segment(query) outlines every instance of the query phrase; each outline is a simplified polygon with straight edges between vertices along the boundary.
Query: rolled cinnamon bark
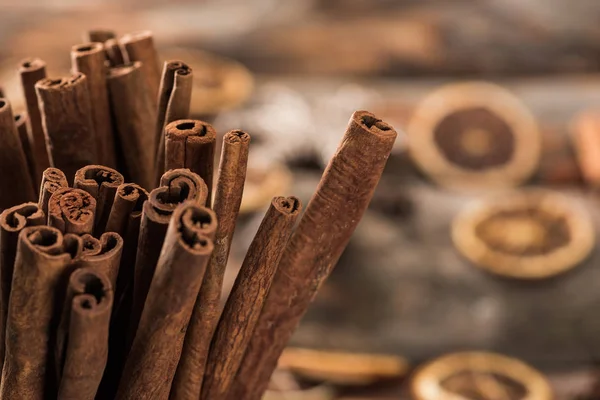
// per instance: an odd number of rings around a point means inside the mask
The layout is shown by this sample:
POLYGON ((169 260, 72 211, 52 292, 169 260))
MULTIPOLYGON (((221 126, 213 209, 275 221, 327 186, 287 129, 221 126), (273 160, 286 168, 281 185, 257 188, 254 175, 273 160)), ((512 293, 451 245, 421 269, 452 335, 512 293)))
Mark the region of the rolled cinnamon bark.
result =
POLYGON ((230 131, 223 137, 223 146, 213 208, 219 222, 215 238, 215 249, 208 265, 187 331, 182 354, 172 386, 182 393, 191 393, 194 398, 199 398, 210 341, 218 322, 220 310, 220 300, 224 276, 236 222, 242 197, 246 173, 250 135, 241 131, 230 131))
POLYGON ((8 310, 8 304, 11 287, 19 233, 26 227, 44 225, 46 221, 45 215, 36 203, 25 203, 10 208, 4 211, 0 215, 0 291, 1 295, 0 300, 0 366, 4 359, 4 350, 6 321, 8 310))
POLYGON ((88 193, 81 189, 67 188, 60 188, 54 192, 48 203, 48 225, 57 228, 64 233, 72 233, 80 235, 87 233, 92 233, 94 224, 94 217, 96 206, 96 200, 88 193))
POLYGON ((51 159, 52 166, 61 169, 65 174, 69 182, 71 182, 77 170, 89 164, 98 164, 96 147, 97 143, 92 118, 92 111, 88 80, 82 73, 75 73, 71 76, 55 79, 46 78, 35 84, 48 149, 51 159))
POLYGON ((74 180, 74 187, 85 191, 92 195, 96 200, 96 205, 94 229, 94 235, 99 236, 104 232, 115 197, 118 186, 124 183, 124 178, 120 173, 111 168, 99 165, 89 165, 82 168, 76 172, 74 180))
POLYGON ((92 269, 105 275, 109 278, 112 288, 116 287, 124 241, 120 235, 114 232, 106 232, 98 239, 100 248, 97 252, 86 254, 84 253, 78 261, 78 266, 85 268, 92 269))
POLYGON ((325 171, 318 186, 283 255, 241 365, 235 377, 227 399, 259 400, 264 392, 281 353, 316 292, 336 264, 367 207, 387 161, 397 134, 392 127, 366 111, 357 111, 352 116, 343 139, 325 171))
POLYGON ((206 186, 200 177, 187 169, 177 169, 166 172, 161 180, 161 186, 150 192, 148 201, 144 203, 143 208, 134 274, 133 299, 128 338, 132 343, 142 312, 159 257, 171 215, 179 204, 187 200, 191 200, 199 205, 204 205, 207 197, 207 190, 206 186))
POLYGON ((116 38, 115 32, 111 30, 99 29, 96 29, 87 31, 83 35, 83 42, 98 42, 103 43, 110 39, 116 38))
POLYGON ((212 184, 213 178, 215 144, 216 142, 216 132, 210 124, 197 120, 180 120, 169 123, 165 128, 165 169, 167 170, 178 168, 187 168, 201 177, 208 187, 208 195, 207 204, 211 205, 212 184))
MULTIPOLYGON (((275 197, 272 202, 249 248, 232 290, 227 301, 211 343, 200 398, 204 400, 221 400, 226 398, 259 316, 281 257, 290 237, 295 222, 301 211, 300 201, 293 197, 275 197)), ((187 398, 187 393, 178 394, 173 387, 174 398, 187 398)))
POLYGON ((151 94, 142 74, 142 65, 139 61, 134 63, 111 68, 107 77, 112 112, 114 117, 114 122, 120 148, 124 157, 122 161, 126 170, 125 175, 145 188, 150 188, 152 184, 154 161, 154 127, 156 116, 156 111, 151 94))
POLYGON ((126 64, 130 62, 126 55, 121 45, 117 38, 107 40, 104 44, 106 57, 110 66, 113 67, 126 64))
POLYGON ((97 270, 88 268, 81 268, 71 274, 63 314, 68 318, 61 320, 61 325, 68 329, 68 333, 58 353, 65 360, 61 367, 61 376, 58 394, 58 400, 94 400, 106 365, 108 350, 109 325, 113 300, 112 286, 107 276, 97 270))
POLYGON ((164 63, 158 96, 156 132, 155 140, 157 153, 155 159, 156 172, 155 173, 155 181, 157 184, 166 169, 164 164, 165 156, 164 128, 166 124, 177 120, 189 118, 189 114, 193 80, 193 71, 189 66, 181 61, 169 61, 164 63))
POLYGON ((35 159, 32 148, 28 128, 28 116, 26 112, 21 112, 14 115, 14 120, 21 146, 25 156, 34 191, 34 195, 37 195, 37 186, 41 177, 36 177, 36 168, 35 159))
POLYGON ((41 114, 35 87, 35 84, 39 81, 46 78, 46 64, 43 60, 36 58, 22 60, 19 66, 19 72, 21 84, 29 118, 30 140, 35 162, 35 170, 33 174, 36 178, 34 184, 39 185, 41 176, 44 170, 50 167, 50 157, 47 149, 45 136, 42 124, 41 114))
POLYGON ((205 234, 213 235, 216 227, 216 218, 214 212, 191 201, 178 207, 170 221, 163 248, 148 295, 133 344, 127 360, 117 396, 118 399, 167 399, 183 343, 185 333, 192 311, 213 246, 212 240, 205 234))
POLYGON ((116 159, 114 138, 112 126, 110 106, 108 98, 106 57, 103 42, 98 42, 94 43, 87 43, 73 46, 71 50, 71 59, 72 71, 82 73, 86 76, 89 94, 92 101, 91 113, 96 141, 97 159, 98 164, 105 165, 112 168, 116 168, 116 159))
POLYGON ((158 54, 154 45, 153 36, 152 32, 148 31, 139 31, 127 34, 120 38, 120 42, 122 46, 126 51, 128 58, 131 62, 140 62, 142 67, 142 72, 145 80, 145 84, 149 90, 154 111, 157 105, 157 97, 159 88, 159 84, 161 76, 161 72, 158 54))
POLYGON ((0 211, 24 202, 32 201, 35 199, 34 188, 24 152, 23 151, 14 120, 11 107, 7 99, 0 98, 0 171, 2 171, 2 179, 0 179, 0 211))
POLYGON ((9 304, 6 331, 6 341, 5 360, 0 388, 0 397, 7 399, 45 399, 56 395, 54 384, 52 353, 54 342, 54 330, 60 316, 58 310, 64 299, 64 284, 70 271, 72 259, 77 257, 81 250, 81 238, 74 235, 63 236, 58 229, 45 226, 26 227, 20 232, 9 304))
POLYGON ((61 188, 68 188, 68 183, 66 177, 62 171, 56 168, 48 168, 43 171, 39 195, 38 205, 45 215, 48 215, 48 203, 52 194, 61 188))

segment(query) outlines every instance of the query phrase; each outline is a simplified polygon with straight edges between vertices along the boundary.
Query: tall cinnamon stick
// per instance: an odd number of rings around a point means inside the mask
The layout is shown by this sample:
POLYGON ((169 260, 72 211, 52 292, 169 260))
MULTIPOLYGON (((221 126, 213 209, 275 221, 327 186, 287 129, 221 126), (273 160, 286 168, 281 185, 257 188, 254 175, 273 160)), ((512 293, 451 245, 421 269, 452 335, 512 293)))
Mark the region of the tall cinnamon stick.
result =
POLYGON ((316 292, 336 264, 367 207, 384 168, 397 134, 393 128, 370 113, 358 110, 352 116, 343 139, 325 171, 318 186, 283 255, 243 360, 228 395, 228 399, 259 400, 264 392, 281 353, 316 292))
MULTIPOLYGON (((205 400, 221 400, 226 398, 256 324, 276 270, 301 208, 300 201, 293 197, 275 197, 272 202, 249 248, 223 312, 217 328, 212 339, 200 399, 205 400)), ((186 398, 183 394, 174 398, 186 398)))
POLYGON ((165 164, 164 168, 167 170, 178 168, 187 168, 199 175, 208 186, 209 193, 207 204, 211 204, 212 187, 214 163, 214 155, 216 139, 216 132, 210 124, 197 120, 179 120, 169 123, 165 128, 165 164))
POLYGON ((68 188, 57 189, 51 197, 48 204, 48 225, 57 228, 64 233, 72 233, 80 235, 87 233, 92 233, 94 222, 94 215, 96 207, 96 200, 88 193, 80 189, 68 188))
POLYGON ((48 215, 48 203, 52 195, 59 189, 68 187, 68 183, 66 177, 62 171, 56 168, 48 168, 43 171, 40 190, 39 191, 39 198, 38 205, 45 215, 48 215))
POLYGON ((220 299, 225 271, 236 222, 242 197, 246 173, 250 135, 241 131, 230 131, 223 137, 223 146, 213 208, 219 222, 215 238, 215 249, 208 266, 204 278, 187 331, 184 346, 173 384, 182 393, 190 394, 194 399, 199 397, 211 339, 218 322, 220 310, 220 299))
POLYGON ((93 269, 87 268, 81 268, 71 274, 64 307, 63 318, 60 324, 67 327, 68 333, 62 344, 63 351, 58 353, 65 362, 61 366, 61 376, 58 394, 58 400, 94 400, 106 363, 108 352, 108 346, 109 324, 113 299, 112 285, 105 275, 93 269))
POLYGON ((11 107, 7 99, 0 98, 0 171, 2 171, 2 178, 0 181, 0 211, 21 203, 35 200, 34 188, 29 171, 26 158, 24 154, 14 120, 11 107))
POLYGON ((52 165, 62 170, 70 183, 77 170, 89 164, 98 164, 96 142, 87 76, 77 72, 73 76, 56 79, 43 79, 35 84, 48 150, 51 157, 52 165))
POLYGON ((53 341, 53 332, 60 316, 58 310, 64 298, 64 285, 72 259, 77 257, 81 249, 81 239, 74 235, 63 236, 59 230, 45 226, 26 227, 20 232, 9 304, 6 331, 6 341, 5 360, 0 388, 0 397, 8 399, 43 399, 55 396, 53 384, 55 378, 50 370, 53 341))
POLYGON ((39 81, 46 78, 46 64, 43 60, 36 58, 22 60, 19 67, 19 72, 21 84, 29 118, 30 138, 34 159, 36 164, 34 174, 37 178, 33 183, 37 185, 44 170, 50 167, 50 157, 47 150, 46 142, 37 95, 36 93, 35 84, 39 81))
POLYGON ((158 100, 156 130, 155 140, 157 153, 155 158, 156 172, 155 182, 158 183, 162 174, 166 170, 164 163, 165 155, 164 128, 166 124, 177 120, 189 118, 189 114, 192 90, 193 72, 189 66, 181 61, 169 61, 164 63, 158 96, 158 100))
POLYGON ((85 191, 92 195, 96 200, 96 205, 94 231, 94 235, 99 236, 104 232, 115 197, 118 186, 124 183, 124 179, 122 175, 114 169, 99 165, 88 165, 78 170, 75 175, 74 182, 74 187, 85 191))
POLYGON ((192 201, 178 207, 170 222, 158 264, 151 284, 135 338, 125 366, 117 397, 119 399, 167 399, 183 343, 185 332, 193 307, 213 246, 211 238, 217 225, 214 212, 207 208, 199 206, 192 201))
POLYGON ((142 74, 142 66, 140 62, 116 67, 109 69, 108 83, 111 106, 120 147, 125 158, 123 161, 127 171, 125 175, 145 188, 151 188, 154 163, 154 128, 156 112, 149 89, 142 74))
POLYGON ((10 208, 4 211, 0 215, 0 319, 0 365, 3 363, 4 357, 5 329, 8 310, 8 304, 11 287, 19 233, 26 227, 31 226, 45 225, 46 219, 45 215, 36 203, 25 203, 10 208))
POLYGON ((36 172, 36 167, 35 160, 29 136, 28 123, 28 116, 26 112, 21 112, 14 115, 14 120, 21 146, 25 156, 32 183, 34 186, 34 195, 37 195, 37 186, 41 177, 35 176, 36 172))
POLYGON ((120 43, 126 51, 128 58, 131 62, 141 62, 143 75, 145 80, 145 84, 149 90, 151 98, 153 109, 156 109, 158 92, 161 73, 158 54, 154 45, 153 36, 152 32, 148 31, 140 31, 127 34, 120 38, 120 43))
POLYGON ((87 43, 71 47, 71 62, 73 71, 82 73, 86 76, 89 94, 92 101, 91 114, 93 123, 96 142, 97 158, 97 163, 113 168, 116 167, 116 159, 114 138, 112 128, 111 114, 107 86, 107 68, 105 62, 106 57, 103 43, 87 43))
POLYGON ((208 194, 206 185, 198 175, 186 169, 178 169, 166 172, 161 180, 161 186, 155 189, 150 193, 148 201, 144 203, 140 229, 134 276, 133 297, 133 302, 130 320, 129 338, 132 342, 138 325, 159 257, 171 215, 179 204, 189 199, 200 205, 204 205, 208 194))

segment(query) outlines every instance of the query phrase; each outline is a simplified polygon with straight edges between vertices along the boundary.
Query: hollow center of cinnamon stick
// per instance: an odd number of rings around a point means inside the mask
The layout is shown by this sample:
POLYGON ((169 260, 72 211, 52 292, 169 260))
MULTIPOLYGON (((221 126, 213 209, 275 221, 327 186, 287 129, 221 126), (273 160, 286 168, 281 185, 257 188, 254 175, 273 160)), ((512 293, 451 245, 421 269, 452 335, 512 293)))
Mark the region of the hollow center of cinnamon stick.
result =
POLYGON ((90 45, 83 45, 79 47, 78 46, 76 50, 79 52, 86 52, 94 49, 94 47, 90 45))
POLYGON ((0 100, 0 109, 4 108, 6 105, 7 104, 5 100, 1 99, 0 100))
POLYGON ((370 129, 374 126, 380 130, 384 131, 388 131, 392 129, 391 128, 381 120, 374 117, 370 115, 363 115, 361 119, 363 124, 368 128, 370 129))
POLYGON ((99 170, 90 170, 86 171, 85 176, 86 179, 90 179, 95 181, 99 187, 105 182, 110 184, 115 183, 119 180, 118 176, 114 173, 110 171, 104 170, 99 170))
POLYGON ((27 205, 11 213, 6 216, 6 222, 9 226, 13 228, 17 228, 22 223, 20 222, 24 220, 31 216, 39 210, 38 206, 31 205, 27 205))
POLYGON ((28 236, 29 241, 33 244, 37 246, 44 247, 49 247, 54 245, 57 243, 58 237, 57 233, 55 231, 47 229, 42 230, 37 230, 28 236))

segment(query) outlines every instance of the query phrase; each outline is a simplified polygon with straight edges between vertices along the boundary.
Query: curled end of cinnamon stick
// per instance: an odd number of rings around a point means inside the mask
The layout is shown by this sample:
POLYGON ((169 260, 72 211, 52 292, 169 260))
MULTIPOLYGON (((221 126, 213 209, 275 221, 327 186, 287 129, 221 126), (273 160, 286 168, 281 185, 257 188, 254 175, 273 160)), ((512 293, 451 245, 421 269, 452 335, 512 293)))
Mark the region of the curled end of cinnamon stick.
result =
POLYGON ((173 218, 180 236, 181 244, 190 251, 199 254, 208 254, 212 253, 214 247, 212 239, 215 233, 217 225, 216 215, 213 211, 205 207, 199 206, 193 202, 186 202, 178 207, 174 214, 173 218))
POLYGON ((82 268, 73 272, 69 279, 69 284, 70 288, 76 294, 73 298, 73 308, 83 312, 90 312, 101 311, 112 306, 112 285, 109 278, 105 274, 91 268, 82 268))
POLYGON ((170 122, 165 128, 165 134, 168 140, 192 141, 205 142, 215 141, 216 136, 216 132, 210 124, 199 120, 186 119, 170 122))
POLYGON ((226 133, 223 138, 224 142, 231 144, 242 143, 249 143, 251 139, 250 135, 247 133, 241 130, 233 130, 231 131, 226 133))
POLYGON ((72 75, 67 77, 53 78, 45 78, 35 83, 36 90, 55 91, 59 91, 67 89, 80 84, 85 84, 87 78, 83 73, 77 72, 72 75))
POLYGON ((100 53, 104 53, 104 47, 103 43, 97 42, 91 42, 87 43, 81 44, 76 45, 71 48, 71 53, 73 57, 80 57, 100 53))
POLYGON ((72 233, 83 234, 92 232, 94 221, 94 215, 96 207, 96 200, 88 193, 81 189, 67 188, 60 188, 51 196, 48 205, 48 223, 66 233, 72 233))
POLYGON ((102 187, 115 187, 115 188, 124 183, 123 175, 111 168, 100 165, 89 165, 80 169, 76 172, 74 181, 75 187, 90 191, 86 189, 99 189, 102 187))
MULTIPOLYGON (((202 178, 197 174, 185 168, 173 169, 166 172, 161 176, 160 187, 165 187, 169 197, 165 198, 165 194, 160 195, 167 201, 165 204, 172 204, 171 211, 180 203, 186 200, 193 200, 198 204, 204 205, 208 196, 208 187, 202 178)), ((165 192, 165 189, 159 192, 165 192)), ((152 199, 152 192, 150 196, 152 199)))
POLYGON ((45 221, 45 214, 36 203, 28 202, 10 208, 3 211, 0 215, 0 227, 4 230, 12 232, 17 232, 29 225, 42 225, 45 221))
POLYGON ((42 60, 38 58, 29 58, 22 60, 19 65, 19 72, 20 74, 27 73, 40 70, 45 69, 46 65, 46 63, 42 60))
POLYGON ((274 197, 271 203, 271 205, 281 213, 287 215, 294 216, 298 215, 301 211, 302 206, 300 200, 293 196, 287 197, 274 197))
POLYGON ((33 253, 44 254, 49 257, 55 256, 59 257, 67 253, 73 258, 77 257, 80 253, 82 245, 81 238, 75 235, 63 235, 58 229, 48 226, 37 226, 27 227, 22 230, 20 234, 20 241, 33 253))
POLYGON ((132 213, 141 213, 143 204, 148 199, 149 195, 147 191, 139 185, 132 183, 121 184, 118 188, 116 196, 117 196, 129 202, 134 203, 132 210, 132 213))
POLYGON ((59 184, 59 186, 65 187, 69 185, 68 184, 65 174, 61 170, 57 168, 47 168, 43 173, 42 178, 42 182, 53 182, 59 184))
POLYGON ((122 237, 118 233, 112 232, 105 232, 99 239, 100 246, 100 250, 97 255, 104 258, 108 258, 112 257, 114 253, 121 251, 124 242, 122 237))
POLYGON ((99 240, 95 238, 90 234, 85 234, 81 236, 83 244, 82 251, 82 256, 91 256, 99 254, 102 250, 102 246, 99 240))
POLYGON ((396 132, 393 127, 380 119, 373 114, 367 111, 357 111, 352 114, 351 121, 362 128, 363 130, 372 134, 378 135, 389 136, 396 136, 396 132))
POLYGON ((182 61, 176 60, 172 60, 170 61, 166 61, 165 64, 165 69, 169 72, 174 75, 181 75, 183 76, 188 75, 192 73, 192 68, 188 65, 182 61))

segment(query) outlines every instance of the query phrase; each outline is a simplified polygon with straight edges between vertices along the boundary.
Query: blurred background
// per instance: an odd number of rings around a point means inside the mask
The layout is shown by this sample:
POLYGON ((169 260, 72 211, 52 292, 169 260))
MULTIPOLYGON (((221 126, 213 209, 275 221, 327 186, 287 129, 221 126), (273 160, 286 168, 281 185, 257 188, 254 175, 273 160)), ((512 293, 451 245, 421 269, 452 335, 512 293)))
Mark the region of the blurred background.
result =
POLYGON ((367 109, 394 126, 400 135, 370 207, 329 281, 324 285, 281 360, 269 399, 446 399, 429 394, 421 383, 431 379, 457 399, 489 400, 544 399, 535 393, 537 373, 549 381, 557 399, 599 399, 600 327, 594 317, 600 305, 600 259, 596 232, 600 221, 597 189, 600 185, 600 124, 595 107, 600 106, 600 2, 593 0, 331 0, 112 1, 0 1, 0 83, 17 108, 23 104, 16 68, 21 58, 38 57, 46 61, 50 77, 69 72, 69 50, 91 29, 110 29, 120 34, 150 29, 163 60, 180 59, 195 69, 192 115, 212 122, 220 134, 238 127, 252 134, 249 175, 229 273, 230 285, 272 195, 294 194, 307 203, 354 110, 367 109), (439 356, 464 351, 487 351, 505 355, 506 369, 492 357, 485 368, 460 359, 453 364, 439 356), (512 362, 528 364, 532 373, 511 376, 512 362), (433 360, 446 368, 422 368, 433 360))

